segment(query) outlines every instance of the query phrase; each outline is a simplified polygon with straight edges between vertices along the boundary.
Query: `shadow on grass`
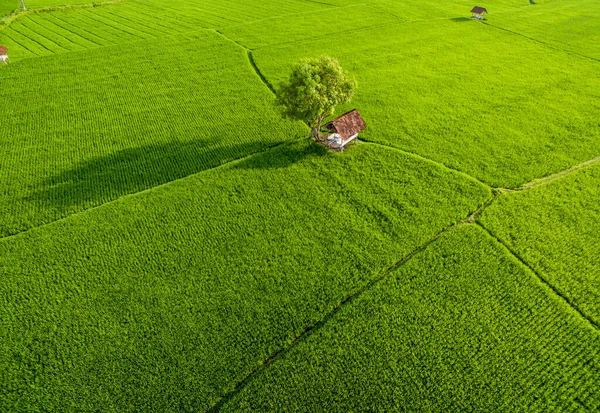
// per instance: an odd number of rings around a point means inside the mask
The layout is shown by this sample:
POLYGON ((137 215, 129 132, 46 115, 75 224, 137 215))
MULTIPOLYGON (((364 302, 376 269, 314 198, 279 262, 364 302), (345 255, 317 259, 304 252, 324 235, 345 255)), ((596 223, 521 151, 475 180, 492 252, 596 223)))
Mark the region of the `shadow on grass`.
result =
POLYGON ((249 155, 264 151, 263 153, 244 160, 234 165, 238 168, 283 168, 298 161, 308 155, 313 155, 321 151, 317 145, 299 144, 283 144, 279 147, 272 149, 264 143, 252 143, 224 146, 203 142, 174 142, 148 145, 143 147, 127 149, 80 163, 74 168, 45 179, 38 183, 38 189, 24 200, 36 203, 38 207, 55 209, 58 213, 73 212, 113 200, 125 195, 138 192, 201 172, 249 155))
POLYGON ((330 153, 325 147, 305 139, 300 141, 287 144, 253 157, 244 160, 236 164, 234 168, 243 169, 276 169, 285 168, 300 161, 305 158, 325 156, 330 153))
POLYGON ((454 22, 464 22, 473 20, 471 18, 463 17, 457 17, 449 19, 454 22))

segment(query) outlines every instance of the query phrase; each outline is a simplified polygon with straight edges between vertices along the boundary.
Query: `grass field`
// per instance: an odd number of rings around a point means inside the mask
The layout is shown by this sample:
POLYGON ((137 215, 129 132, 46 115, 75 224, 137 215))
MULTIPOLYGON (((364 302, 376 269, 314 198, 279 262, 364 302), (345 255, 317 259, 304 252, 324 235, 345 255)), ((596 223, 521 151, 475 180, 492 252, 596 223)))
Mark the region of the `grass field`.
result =
MULTIPOLYGON (((598 126, 600 79, 597 75, 598 64, 482 24, 442 20, 393 25, 385 28, 364 30, 325 39, 267 47, 249 42, 246 46, 259 48, 254 53, 256 62, 272 84, 277 85, 285 76, 294 62, 305 56, 327 54, 334 55, 358 78, 359 90, 354 103, 365 115, 369 128, 364 135, 365 139, 396 147, 428 157, 470 174, 493 186, 511 188, 592 158, 600 152, 600 130, 598 126), (438 43, 441 36, 445 36, 443 49, 438 43), (552 70, 539 69, 552 65, 552 70)), ((233 37, 243 43, 251 38, 231 28, 233 37)), ((255 30, 262 32, 270 30, 266 23, 255 30)))
POLYGON ((4 172, 0 178, 0 209, 7 212, 0 216, 0 235, 8 235, 101 204, 124 195, 169 182, 264 149, 306 135, 306 130, 300 125, 280 121, 273 107, 273 97, 251 68, 243 50, 211 31, 197 34, 172 37, 167 41, 145 43, 143 47, 128 45, 112 48, 111 53, 98 58, 93 51, 45 58, 43 67, 32 59, 7 67, 3 74, 6 84, 0 92, 0 106, 7 117, 3 123, 5 134, 0 139, 3 149, 0 167, 4 172), (168 62, 160 56, 167 44, 170 50, 168 62), (131 68, 131 59, 136 59, 137 65, 131 68))
POLYGON ((14 11, 18 9, 19 9, 20 5, 18 0, 6 0, 1 3, 0 4, 0 19, 5 16, 6 16, 10 14, 14 11))
POLYGON ((600 408, 600 395, 597 391, 600 338, 596 331, 584 325, 572 311, 500 245, 475 226, 468 226, 445 235, 369 292, 345 307, 325 326, 292 350, 226 405, 223 411, 325 411, 336 412, 359 411, 594 411, 600 408))
MULTIPOLYGON (((73 0, 25 0, 29 10, 0 22, 0 44, 8 47, 11 63, 0 69, 0 411, 183 411, 322 412, 377 411, 503 412, 600 412, 600 293, 599 286, 600 90, 599 72, 600 2, 583 0, 491 0, 478 4, 490 10, 483 23, 469 19, 473 4, 464 0, 169 0, 132 0, 96 3, 73 0), (359 85, 353 102, 335 113, 357 107, 368 124, 357 145, 335 154, 309 141, 307 125, 282 119, 274 106, 276 89, 300 57, 336 56, 359 85)), ((0 17, 10 14, 20 3, 1 2, 0 17)))
POLYGON ((507 13, 500 19, 495 20, 493 24, 504 29, 512 31, 514 35, 526 36, 542 43, 587 57, 600 62, 600 9, 594 0, 570 1, 552 1, 545 7, 529 7, 520 11, 507 13))
MULTIPOLYGON (((11 50, 13 60, 95 48, 147 39, 157 39, 180 33, 188 33, 262 20, 266 16, 289 15, 293 13, 303 14, 325 8, 325 6, 300 0, 279 0, 268 2, 248 2, 243 0, 223 1, 201 1, 189 2, 178 0, 169 3, 153 0, 131 0, 116 4, 107 1, 103 6, 82 8, 76 7, 41 13, 27 14, 12 22, 10 26, 0 32, 0 44, 4 44, 11 50)), ((39 3, 31 3, 36 7, 47 7, 65 5, 64 0, 40 0, 39 3)), ((93 4, 74 0, 73 5, 93 4)))
POLYGON ((592 166, 562 180, 524 192, 511 194, 500 199, 485 212, 481 222, 494 233, 554 286, 577 308, 600 325, 600 207, 597 202, 600 195, 600 166, 592 166))
POLYGON ((0 290, 3 319, 12 328, 1 331, 0 371, 4 372, 0 410, 7 411, 22 408, 73 406, 86 410, 128 410, 128 406, 144 410, 168 410, 176 406, 195 411, 207 408, 270 353, 289 342, 352 292, 429 238, 473 211, 489 196, 488 190, 473 180, 411 156, 364 144, 346 156, 328 154, 318 147, 297 142, 141 195, 127 198, 64 221, 0 242, 0 266, 5 272, 0 290))

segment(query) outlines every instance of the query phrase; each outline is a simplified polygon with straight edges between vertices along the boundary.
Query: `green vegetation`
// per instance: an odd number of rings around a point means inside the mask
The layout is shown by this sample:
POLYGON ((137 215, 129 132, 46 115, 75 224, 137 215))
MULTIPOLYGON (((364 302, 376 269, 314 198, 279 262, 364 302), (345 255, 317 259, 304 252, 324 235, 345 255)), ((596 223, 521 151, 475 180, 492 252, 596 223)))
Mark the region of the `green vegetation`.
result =
MULTIPOLYGON (((12 64, 0 66, 0 412, 51 411, 479 411, 483 412, 600 411, 600 226, 600 127, 599 27, 600 1, 582 0, 486 0, 486 21, 471 20, 468 0, 131 0, 94 3, 74 0, 31 0, 29 12, 10 15, 0 21, 0 44, 8 47, 12 64), (273 87, 286 80, 300 59, 332 55, 359 85, 351 104, 337 106, 334 116, 356 107, 368 124, 357 145, 341 155, 311 142, 306 122, 282 120, 273 87)), ((19 7, 13 0, 2 2, 0 17, 19 7)))
POLYGON ((342 156, 302 142, 273 149, 257 156, 138 195, 132 196, 0 242, 0 267, 4 272, 0 290, 0 314, 5 327, 0 330, 1 411, 36 410, 40 405, 50 410, 77 406, 77 410, 205 410, 274 351, 282 347, 378 273, 446 227, 465 217, 489 196, 489 192, 477 182, 436 165, 394 151, 365 144, 342 156))
MULTIPOLYGON (((300 0, 275 0, 267 2, 250 2, 246 0, 210 1, 191 1, 178 0, 167 2, 156 0, 131 0, 116 4, 111 4, 99 7, 74 8, 41 13, 27 14, 12 22, 8 28, 0 31, 0 44, 6 44, 11 50, 12 60, 17 61, 21 59, 69 52, 83 48, 91 48, 150 39, 164 38, 179 33, 190 33, 205 29, 215 29, 262 19, 266 16, 288 15, 292 13, 305 13, 321 9, 325 6, 300 0)), ((41 0, 36 6, 47 6, 54 3, 65 4, 64 0, 41 0)), ((82 1, 77 3, 90 4, 94 3, 82 1)))
POLYGON ((600 195, 600 166, 596 165, 585 169, 555 182, 523 192, 510 194, 502 197, 486 211, 482 217, 482 223, 504 242, 572 303, 577 308, 600 326, 600 206, 598 202, 600 195))
MULTIPOLYGON (((364 139, 397 147, 444 163, 498 187, 517 187, 526 182, 564 169, 600 154, 600 129, 597 122, 600 109, 600 79, 597 75, 598 63, 557 50, 478 22, 456 22, 449 20, 436 20, 390 26, 340 35, 330 38, 270 47, 262 47, 254 52, 255 61, 272 85, 284 79, 292 66, 300 58, 307 56, 330 55, 339 59, 341 65, 357 78, 360 87, 353 102, 363 115, 369 127, 362 135, 364 139)), ((257 32, 270 30, 267 22, 257 24, 257 32)), ((244 44, 245 39, 234 38, 244 44)))
POLYGON ((281 107, 284 117, 305 122, 311 129, 311 134, 315 140, 320 140, 321 127, 324 121, 335 113, 335 106, 346 104, 351 100, 354 94, 356 83, 343 69, 337 60, 327 56, 303 60, 293 69, 288 82, 282 83, 277 92, 276 104, 281 107))
POLYGON ((508 11, 512 11, 518 13, 529 7, 528 0, 487 0, 479 2, 474 2, 471 0, 455 0, 442 2, 435 0, 404 0, 400 1, 392 0, 383 0, 372 3, 370 6, 385 13, 392 14, 401 20, 406 21, 439 19, 440 18, 449 19, 456 22, 462 22, 467 21, 471 16, 470 10, 476 5, 485 6, 489 13, 485 18, 491 21, 495 19, 494 15, 508 11))
MULTIPOLYGON (((100 4, 104 2, 101 0, 96 1, 88 0, 24 0, 27 8, 30 9, 49 8, 54 7, 67 6, 89 4, 100 4)), ((105 0, 108 1, 116 1, 114 0, 105 0)))
POLYGON ((0 5, 0 19, 5 16, 6 16, 19 9, 20 5, 20 4, 19 0, 11 0, 7 1, 3 1, 0 5))
MULTIPOLYGON (((493 25, 512 31, 514 35, 530 37, 539 42, 600 61, 600 30, 598 30, 598 22, 600 18, 600 9, 596 0, 583 0, 579 1, 567 0, 553 0, 543 7, 529 7, 525 9, 504 14, 501 19, 493 19, 493 25)), ((536 0, 536 3, 543 3, 539 0, 536 0)))
POLYGON ((595 411, 600 405, 599 380, 600 336, 513 257, 480 229, 471 225, 445 235, 370 291, 344 306, 328 323, 275 362, 228 403, 222 411, 321 411, 336 412, 359 411, 504 411, 546 412, 551 411, 595 411))
POLYGON ((301 125, 283 121, 275 109, 273 96, 253 71, 243 50, 213 32, 171 37, 164 41, 114 47, 101 56, 92 51, 45 58, 42 66, 33 59, 10 65, 2 71, 4 85, 0 91, 0 110, 4 115, 3 126, 0 186, 3 192, 0 202, 0 235, 12 234, 144 189, 172 181, 287 141, 308 135, 308 130, 301 125), (168 60, 163 54, 168 47, 168 60))

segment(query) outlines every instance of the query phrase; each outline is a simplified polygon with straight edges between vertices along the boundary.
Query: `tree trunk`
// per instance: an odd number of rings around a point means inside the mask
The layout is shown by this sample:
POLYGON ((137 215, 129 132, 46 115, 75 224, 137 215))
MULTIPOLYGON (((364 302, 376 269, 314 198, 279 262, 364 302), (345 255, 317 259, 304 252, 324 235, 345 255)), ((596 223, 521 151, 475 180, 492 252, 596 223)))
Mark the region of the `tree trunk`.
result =
POLYGON ((311 132, 311 134, 315 140, 315 141, 320 142, 322 141, 320 134, 321 129, 324 116, 318 116, 313 125, 311 132))
POLYGON ((318 142, 320 138, 319 135, 319 128, 315 127, 314 126, 311 130, 311 136, 312 136, 314 140, 318 142))
POLYGON ((25 11, 26 10, 26 6, 25 5, 24 0, 20 0, 21 2, 21 9, 25 11))

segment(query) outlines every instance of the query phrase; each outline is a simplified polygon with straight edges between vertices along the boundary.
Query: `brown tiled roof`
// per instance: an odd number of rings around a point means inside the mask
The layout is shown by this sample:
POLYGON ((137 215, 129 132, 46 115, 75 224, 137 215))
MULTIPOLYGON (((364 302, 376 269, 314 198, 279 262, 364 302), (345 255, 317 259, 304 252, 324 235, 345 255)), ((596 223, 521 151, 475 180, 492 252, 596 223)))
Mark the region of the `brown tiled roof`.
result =
POLYGON ((5 55, 7 53, 8 49, 5 47, 4 46, 0 46, 0 55, 5 55))
POLYGON ((479 14, 486 14, 487 12, 488 11, 484 8, 477 6, 475 6, 471 11, 472 13, 479 14))
POLYGON ((360 132, 366 128, 366 124, 358 111, 355 109, 338 117, 325 125, 326 128, 338 134, 345 140, 351 137, 360 132))

